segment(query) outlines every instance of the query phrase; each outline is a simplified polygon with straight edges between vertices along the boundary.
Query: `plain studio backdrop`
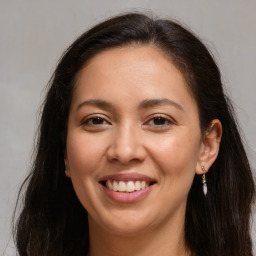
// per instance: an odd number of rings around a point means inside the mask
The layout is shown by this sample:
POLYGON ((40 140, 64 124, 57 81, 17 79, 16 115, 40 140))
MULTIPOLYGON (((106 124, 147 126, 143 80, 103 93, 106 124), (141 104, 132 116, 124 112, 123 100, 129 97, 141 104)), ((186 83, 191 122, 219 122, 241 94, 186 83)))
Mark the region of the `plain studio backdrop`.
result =
MULTIPOLYGON (((38 119, 39 107, 44 97, 46 85, 62 52, 78 36, 87 29, 102 20, 118 13, 133 10, 148 12, 153 11, 157 16, 175 19, 189 26, 203 41, 213 53, 220 68, 227 93, 235 103, 235 106, 247 146, 249 157, 255 173, 256 161, 256 51, 256 0, 248 0, 175 0, 74 0, 50 0, 38 1, 0 0, 0 255, 15 255, 15 251, 11 237, 11 225, 12 215, 18 190, 30 166, 34 136, 38 119)), ((252 230, 254 240, 256 240, 255 224, 252 230)))

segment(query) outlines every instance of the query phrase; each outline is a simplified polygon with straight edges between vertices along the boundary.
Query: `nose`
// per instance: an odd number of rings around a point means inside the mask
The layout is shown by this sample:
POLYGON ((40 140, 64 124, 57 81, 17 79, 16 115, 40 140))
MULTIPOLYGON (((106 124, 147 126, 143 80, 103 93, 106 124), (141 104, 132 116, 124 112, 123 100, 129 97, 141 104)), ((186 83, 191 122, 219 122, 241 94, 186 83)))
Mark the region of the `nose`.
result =
POLYGON ((127 126, 120 127, 114 132, 113 133, 113 137, 109 146, 106 153, 109 161, 116 162, 127 165, 131 162, 141 162, 145 159, 146 155, 146 151, 143 145, 142 141, 142 137, 136 129, 130 125, 125 125, 127 126))

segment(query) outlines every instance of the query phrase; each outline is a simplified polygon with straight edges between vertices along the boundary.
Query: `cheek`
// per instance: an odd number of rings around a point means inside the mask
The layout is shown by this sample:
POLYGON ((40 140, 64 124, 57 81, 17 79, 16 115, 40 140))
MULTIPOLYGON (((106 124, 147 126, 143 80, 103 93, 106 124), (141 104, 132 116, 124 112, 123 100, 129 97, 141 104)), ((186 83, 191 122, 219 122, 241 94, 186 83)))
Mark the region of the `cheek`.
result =
POLYGON ((94 137, 88 136, 82 136, 70 135, 67 139, 67 154, 71 175, 77 173, 83 174, 87 174, 92 172, 95 171, 100 160, 103 157, 104 153, 104 145, 96 140, 95 141, 94 137))
POLYGON ((198 140, 194 139, 190 139, 189 136, 171 136, 158 140, 157 147, 155 147, 156 143, 152 143, 151 148, 151 153, 155 160, 161 168, 165 175, 176 175, 178 176, 185 175, 190 171, 194 176, 197 161, 198 157, 198 151, 199 149, 198 144, 199 138, 198 140))
POLYGON ((91 136, 87 136, 83 133, 72 133, 68 134, 67 141, 67 155, 70 172, 70 177, 72 181, 73 187, 77 196, 81 203, 88 212, 94 212, 94 205, 97 200, 95 193, 92 192, 95 191, 95 184, 97 181, 97 175, 100 161, 104 154, 104 148, 103 144, 96 140, 91 136))
POLYGON ((188 137, 179 136, 171 137, 159 142, 157 147, 152 147, 152 155, 154 154, 155 161, 158 165, 160 172, 159 179, 160 177, 161 190, 163 195, 163 202, 170 202, 170 208, 166 209, 166 211, 174 209, 183 205, 184 208, 186 200, 194 179, 196 166, 198 155, 198 141, 194 139, 192 140, 188 139, 188 137))

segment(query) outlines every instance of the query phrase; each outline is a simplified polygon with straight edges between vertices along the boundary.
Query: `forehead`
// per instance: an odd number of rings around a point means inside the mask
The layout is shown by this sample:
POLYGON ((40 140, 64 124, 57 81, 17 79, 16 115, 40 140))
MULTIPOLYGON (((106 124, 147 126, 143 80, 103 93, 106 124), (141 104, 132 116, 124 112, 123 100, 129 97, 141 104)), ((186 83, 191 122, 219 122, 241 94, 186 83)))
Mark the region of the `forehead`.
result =
POLYGON ((183 98, 183 102, 187 99, 194 101, 190 93, 185 79, 183 75, 170 60, 170 58, 166 56, 164 52, 152 46, 146 46, 130 45, 123 47, 109 49, 102 52, 93 57, 80 71, 77 77, 74 92, 74 96, 79 98, 84 97, 88 98, 103 97, 109 96, 114 98, 115 95, 124 99, 132 99, 135 95, 141 96, 141 100, 154 97, 162 98, 168 95, 171 97, 183 98))

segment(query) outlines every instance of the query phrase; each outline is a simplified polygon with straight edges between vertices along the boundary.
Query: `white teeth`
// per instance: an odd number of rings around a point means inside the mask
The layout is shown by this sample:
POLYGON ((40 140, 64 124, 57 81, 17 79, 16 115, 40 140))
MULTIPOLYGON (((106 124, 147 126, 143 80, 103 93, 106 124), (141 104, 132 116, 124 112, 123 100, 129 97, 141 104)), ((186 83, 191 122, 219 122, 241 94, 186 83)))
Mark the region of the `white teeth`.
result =
POLYGON ((126 186, 126 190, 127 192, 131 192, 135 190, 135 187, 134 182, 130 181, 128 182, 127 182, 126 186))
POLYGON ((135 184, 135 190, 140 190, 141 186, 141 182, 140 181, 136 181, 135 184))
MULTIPOLYGON (((116 181, 114 181, 113 184, 113 190, 116 191, 119 189, 118 185, 116 181)), ((110 189, 111 189, 111 188, 110 187, 110 189)))
POLYGON ((144 189, 149 186, 149 183, 145 181, 135 181, 137 182, 131 181, 126 182, 122 181, 113 181, 107 180, 106 185, 110 190, 118 191, 123 192, 133 192, 139 190, 144 189))
POLYGON ((126 190, 126 186, 125 182, 121 181, 120 181, 118 185, 119 185, 118 188, 119 191, 121 192, 125 192, 126 190))
POLYGON ((109 189, 113 190, 113 186, 110 180, 108 180, 106 184, 106 185, 109 189))

